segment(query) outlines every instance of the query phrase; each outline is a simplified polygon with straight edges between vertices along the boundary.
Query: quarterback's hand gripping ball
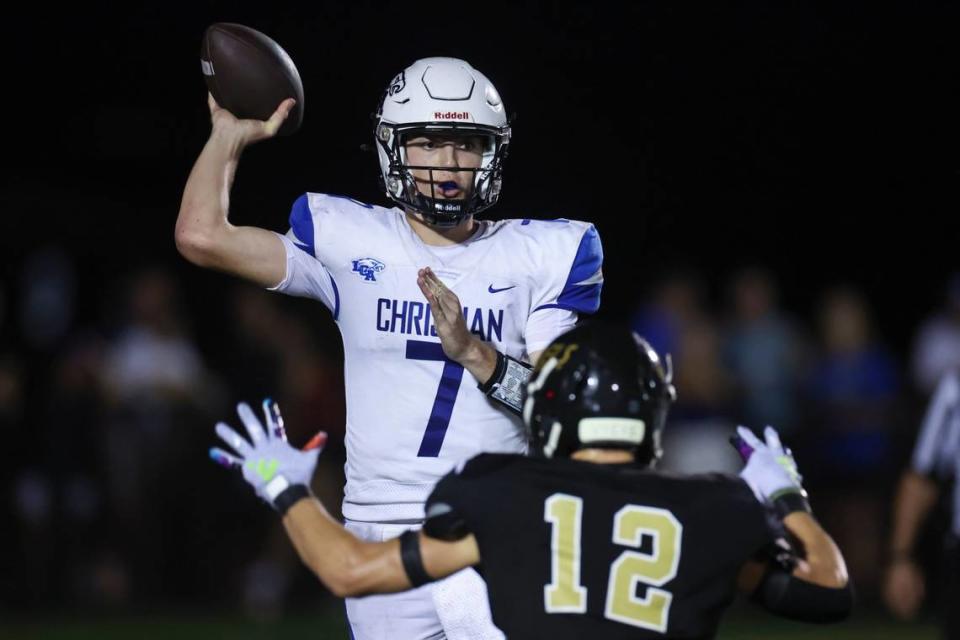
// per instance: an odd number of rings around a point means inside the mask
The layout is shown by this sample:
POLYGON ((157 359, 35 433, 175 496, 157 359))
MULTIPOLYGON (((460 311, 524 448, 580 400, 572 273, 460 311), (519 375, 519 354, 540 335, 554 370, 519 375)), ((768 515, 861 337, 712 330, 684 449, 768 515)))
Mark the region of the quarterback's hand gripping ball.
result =
POLYGON ((210 449, 209 454, 212 460, 225 467, 242 469, 243 476, 261 499, 272 505, 277 495, 290 486, 297 485, 309 486, 321 451, 326 441, 326 433, 321 431, 300 451, 288 443, 278 405, 267 399, 262 404, 266 429, 247 403, 239 403, 237 410, 249 436, 249 442, 222 421, 215 426, 216 434, 235 451, 235 455, 216 447, 210 449))
POLYGON ((216 104, 241 120, 265 121, 275 127, 270 134, 289 135, 299 130, 304 114, 304 94, 301 78, 290 56, 273 40, 264 34, 246 26, 232 23, 215 23, 206 30, 202 41, 201 65, 209 92, 216 104), (286 100, 293 98, 296 102, 284 120, 277 117, 278 107, 286 100))

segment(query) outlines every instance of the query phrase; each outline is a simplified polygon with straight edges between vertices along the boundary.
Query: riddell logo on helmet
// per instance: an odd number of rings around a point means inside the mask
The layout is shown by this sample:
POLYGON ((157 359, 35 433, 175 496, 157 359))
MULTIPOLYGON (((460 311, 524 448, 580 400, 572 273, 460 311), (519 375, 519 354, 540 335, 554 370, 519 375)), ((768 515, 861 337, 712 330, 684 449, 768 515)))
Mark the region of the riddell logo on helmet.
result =
POLYGON ((434 120, 469 120, 471 117, 469 112, 438 112, 440 111, 434 113, 434 120))

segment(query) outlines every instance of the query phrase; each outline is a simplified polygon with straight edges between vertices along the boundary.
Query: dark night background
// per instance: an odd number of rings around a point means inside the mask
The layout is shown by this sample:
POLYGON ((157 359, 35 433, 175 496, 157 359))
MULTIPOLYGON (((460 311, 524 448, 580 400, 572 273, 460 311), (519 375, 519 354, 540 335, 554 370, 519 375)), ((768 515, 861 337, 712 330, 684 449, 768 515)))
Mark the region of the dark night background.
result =
MULTIPOLYGON (((777 270, 788 305, 803 314, 817 285, 843 278, 866 288, 887 334, 903 347, 915 322, 935 304, 953 262, 958 176, 957 5, 946 2, 738 3, 496 4, 460 11, 455 3, 386 5, 364 1, 298 7, 203 3, 186 8, 91 8, 83 13, 11 20, 7 55, 22 62, 10 69, 6 83, 14 145, 8 144, 3 232, 5 254, 14 259, 41 242, 66 242, 93 277, 148 258, 181 264, 171 240, 182 185, 209 129, 197 53, 203 30, 214 20, 250 24, 278 39, 297 63, 305 86, 306 121, 299 135, 250 149, 241 166, 232 206, 237 221, 282 229, 291 202, 305 190, 340 192, 381 203, 374 158, 358 150, 371 136, 370 115, 388 78, 415 58, 438 54, 462 56, 493 78, 516 120, 503 197, 492 216, 572 217, 596 222, 607 248, 605 310, 623 313, 652 271, 682 261, 717 276, 737 264, 759 262, 777 270)), ((198 285, 214 286, 216 279, 187 268, 184 276, 198 285)))
MULTIPOLYGON (((680 267, 704 279, 710 305, 722 307, 728 276, 743 266, 762 266, 776 276, 783 308, 803 323, 813 323, 819 294, 828 286, 845 283, 865 293, 880 334, 904 370, 919 324, 942 304, 948 277, 955 272, 960 176, 959 4, 941 1, 680 3, 667 1, 620 3, 388 3, 357 0, 347 3, 218 3, 10 10, 3 42, 6 131, 0 187, 0 239, 3 256, 0 339, 6 352, 16 354, 27 377, 25 396, 33 407, 47 403, 45 380, 57 352, 26 345, 21 318, 28 260, 39 250, 57 247, 71 261, 76 283, 70 320, 76 327, 116 323, 118 292, 127 274, 157 264, 173 273, 200 353, 220 366, 234 346, 228 277, 189 265, 176 251, 172 233, 184 183, 210 129, 198 53, 206 26, 219 21, 244 23, 270 35, 289 52, 305 86, 305 124, 296 136, 260 143, 245 152, 233 191, 231 221, 284 231, 290 206, 304 191, 333 192, 381 204, 375 156, 359 148, 372 139, 371 113, 392 75, 419 57, 443 55, 465 58, 492 79, 515 118, 503 194, 491 217, 575 218, 595 222, 605 247, 603 315, 626 319, 657 278, 680 267)), ((320 351, 337 358, 336 332, 322 310, 310 312, 320 319, 320 351)), ((28 409, 23 429, 35 429, 28 409)))

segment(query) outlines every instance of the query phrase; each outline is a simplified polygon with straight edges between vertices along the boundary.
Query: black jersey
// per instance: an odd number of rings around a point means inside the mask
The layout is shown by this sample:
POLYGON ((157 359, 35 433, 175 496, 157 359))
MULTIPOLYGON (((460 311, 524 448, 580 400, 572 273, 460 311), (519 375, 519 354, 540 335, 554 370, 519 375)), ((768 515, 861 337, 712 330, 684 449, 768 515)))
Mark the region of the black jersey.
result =
POLYGON ((550 460, 498 454, 481 454, 441 480, 427 502, 426 534, 436 537, 458 537, 466 531, 474 533, 480 549, 482 574, 487 581, 494 623, 512 640, 526 638, 576 639, 659 638, 708 638, 715 635, 721 614, 734 597, 737 574, 745 562, 772 545, 782 533, 742 479, 724 475, 676 476, 625 465, 601 465, 566 459, 550 460))

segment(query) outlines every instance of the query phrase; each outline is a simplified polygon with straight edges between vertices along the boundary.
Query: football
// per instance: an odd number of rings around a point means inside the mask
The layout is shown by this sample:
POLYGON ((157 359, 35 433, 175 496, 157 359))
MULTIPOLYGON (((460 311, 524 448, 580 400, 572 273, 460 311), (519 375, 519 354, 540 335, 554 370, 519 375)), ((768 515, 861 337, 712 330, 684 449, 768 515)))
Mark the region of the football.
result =
POLYGON ((208 27, 203 38, 201 54, 201 66, 209 90, 218 104, 240 119, 267 120, 284 99, 294 98, 298 101, 279 131, 277 135, 289 135, 297 131, 302 123, 304 111, 304 95, 300 75, 289 55, 272 39, 264 34, 247 26, 231 23, 215 23, 208 27))

